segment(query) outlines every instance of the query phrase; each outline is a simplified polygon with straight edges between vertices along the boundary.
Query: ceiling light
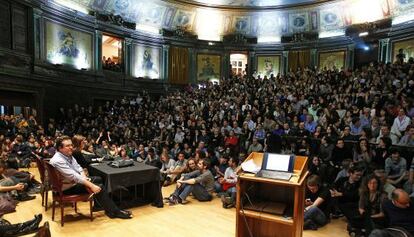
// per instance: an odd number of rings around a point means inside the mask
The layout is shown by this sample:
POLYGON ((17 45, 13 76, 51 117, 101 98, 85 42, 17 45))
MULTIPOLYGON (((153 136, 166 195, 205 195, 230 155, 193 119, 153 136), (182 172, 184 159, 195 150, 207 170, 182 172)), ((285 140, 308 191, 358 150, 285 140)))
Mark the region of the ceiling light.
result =
POLYGON ((359 32, 359 37, 362 37, 367 36, 370 34, 367 32, 361 32, 360 34, 359 32))

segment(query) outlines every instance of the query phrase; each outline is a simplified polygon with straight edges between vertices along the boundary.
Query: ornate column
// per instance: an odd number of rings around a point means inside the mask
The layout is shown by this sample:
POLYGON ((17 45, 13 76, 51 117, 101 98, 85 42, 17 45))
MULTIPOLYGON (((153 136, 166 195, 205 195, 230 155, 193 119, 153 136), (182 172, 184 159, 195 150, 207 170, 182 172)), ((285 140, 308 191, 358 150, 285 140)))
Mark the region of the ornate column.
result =
POLYGON ((347 50, 345 66, 345 68, 349 68, 353 69, 354 67, 354 58, 355 48, 355 44, 350 44, 352 45, 348 45, 347 50))
POLYGON ((391 38, 387 38, 383 39, 380 39, 379 42, 379 48, 378 57, 378 61, 386 63, 391 62, 392 62, 391 54, 390 39, 391 38))
POLYGON ((311 59, 310 57, 311 60, 310 65, 312 69, 316 67, 314 66, 318 66, 319 62, 318 61, 318 56, 317 49, 311 49, 310 52, 311 56, 310 54, 311 59))
POLYGON ((188 63, 189 68, 188 72, 189 74, 189 78, 188 83, 198 83, 197 80, 197 67, 196 63, 197 59, 196 55, 197 53, 195 49, 193 48, 188 48, 189 58, 189 65, 188 63))
POLYGON ((45 32, 44 31, 44 22, 42 17, 43 11, 37 8, 33 8, 33 14, 34 34, 34 58, 35 62, 41 61, 46 58, 44 57, 46 56, 44 50, 44 41, 45 37, 43 37, 45 32))
POLYGON ((229 51, 225 51, 223 55, 222 66, 222 74, 221 72, 222 78, 219 79, 221 80, 224 78, 227 79, 230 77, 230 53, 229 51))
POLYGON ((169 50, 170 46, 168 45, 163 45, 162 48, 162 66, 161 64, 162 70, 162 75, 160 75, 160 79, 161 79, 165 82, 166 82, 170 81, 168 80, 169 74, 168 75, 169 65, 169 50))
POLYGON ((94 53, 95 57, 93 69, 100 74, 103 74, 102 67, 102 32, 98 30, 95 30, 95 34, 94 53))
POLYGON ((289 51, 283 51, 282 54, 282 66, 281 75, 286 75, 289 69, 288 61, 289 51))
POLYGON ((132 39, 130 38, 125 38, 124 42, 123 43, 123 58, 125 66, 124 68, 126 77, 129 78, 132 76, 132 60, 133 55, 132 50, 132 39))
POLYGON ((246 72, 248 76, 252 76, 254 71, 256 71, 256 52, 252 51, 251 50, 248 54, 248 71, 246 72))

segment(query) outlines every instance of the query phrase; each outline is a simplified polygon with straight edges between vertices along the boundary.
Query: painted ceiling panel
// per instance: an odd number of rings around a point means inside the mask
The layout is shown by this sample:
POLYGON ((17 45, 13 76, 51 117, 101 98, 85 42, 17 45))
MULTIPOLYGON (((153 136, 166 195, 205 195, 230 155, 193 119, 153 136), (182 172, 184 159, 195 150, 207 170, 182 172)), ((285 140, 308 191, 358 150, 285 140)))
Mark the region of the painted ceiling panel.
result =
POLYGON ((321 2, 320 0, 266 0, 188 0, 183 2, 194 3, 205 4, 205 5, 225 7, 291 7, 296 5, 311 4, 321 2))
POLYGON ((253 36, 280 36, 284 34, 307 31, 328 31, 337 30, 352 24, 357 24, 409 13, 414 10, 414 0, 336 0, 332 1, 326 0, 66 0, 102 13, 110 13, 121 16, 124 20, 142 25, 159 29, 163 28, 174 29, 178 27, 183 27, 197 34, 215 34, 219 33, 221 36, 229 34, 240 33, 253 36), (308 3, 313 4, 293 8, 271 9, 253 8, 257 6, 289 6, 308 3), (205 11, 210 11, 215 20, 201 15, 205 11), (202 3, 211 6, 224 6, 224 8, 204 7, 197 5, 202 3), (233 8, 230 6, 243 6, 247 9, 233 8))

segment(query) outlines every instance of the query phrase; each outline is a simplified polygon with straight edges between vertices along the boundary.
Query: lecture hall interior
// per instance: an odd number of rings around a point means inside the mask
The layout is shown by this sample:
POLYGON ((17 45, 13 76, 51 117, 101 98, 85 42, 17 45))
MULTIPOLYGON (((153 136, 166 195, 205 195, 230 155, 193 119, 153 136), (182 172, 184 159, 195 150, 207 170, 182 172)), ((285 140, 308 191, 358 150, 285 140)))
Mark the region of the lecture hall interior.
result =
POLYGON ((12 236, 63 237, 122 236, 179 237, 414 237, 414 0, 0 0, 0 237, 12 236))

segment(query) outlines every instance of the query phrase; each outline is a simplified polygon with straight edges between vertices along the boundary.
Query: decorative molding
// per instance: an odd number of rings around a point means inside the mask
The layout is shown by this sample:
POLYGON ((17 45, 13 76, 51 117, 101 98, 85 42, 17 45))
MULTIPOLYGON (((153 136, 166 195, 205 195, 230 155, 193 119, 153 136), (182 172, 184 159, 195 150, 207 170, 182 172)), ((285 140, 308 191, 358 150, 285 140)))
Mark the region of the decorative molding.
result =
POLYGON ((196 40, 198 37, 189 30, 188 27, 184 26, 177 26, 176 28, 172 30, 166 29, 165 28, 161 30, 161 34, 166 37, 170 37, 180 39, 191 39, 196 40))
POLYGON ((240 33, 235 33, 237 34, 233 34, 225 35, 223 38, 223 43, 234 44, 240 45, 251 44, 256 44, 257 42, 257 38, 255 37, 248 37, 244 34, 240 33))

